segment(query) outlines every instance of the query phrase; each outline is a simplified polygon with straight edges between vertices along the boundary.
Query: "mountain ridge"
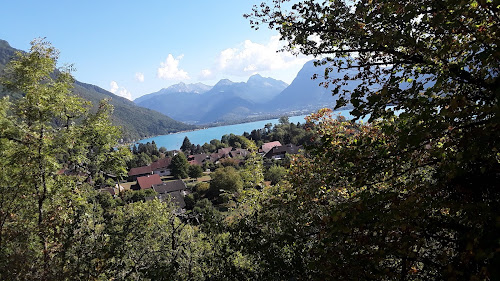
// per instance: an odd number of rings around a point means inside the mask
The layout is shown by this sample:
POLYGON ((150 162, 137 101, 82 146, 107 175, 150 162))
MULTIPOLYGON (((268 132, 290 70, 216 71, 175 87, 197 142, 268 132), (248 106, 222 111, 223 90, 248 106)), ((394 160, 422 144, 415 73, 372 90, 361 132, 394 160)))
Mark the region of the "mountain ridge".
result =
MULTIPOLYGON (((237 120, 280 114, 287 115, 307 114, 325 107, 334 108, 338 97, 332 97, 331 93, 333 86, 325 88, 319 84, 325 80, 319 74, 317 79, 312 79, 313 75, 324 73, 327 65, 315 65, 315 60, 306 62, 290 85, 282 81, 267 77, 263 77, 258 74, 252 76, 245 82, 233 82, 228 79, 221 79, 208 91, 199 95, 168 96, 159 94, 151 98, 146 102, 136 99, 135 101, 138 105, 153 109, 182 121, 199 124, 233 123, 237 120)), ((353 89, 357 82, 350 82, 342 86, 342 89, 353 89)), ((336 75, 345 75, 344 71, 340 71, 336 75)))
POLYGON ((174 95, 170 89, 174 89, 179 88, 186 84, 180 83, 173 85, 166 89, 148 95, 148 98, 139 98, 133 101, 138 105, 161 112, 181 121, 186 122, 204 124, 231 121, 245 118, 254 113, 258 101, 268 101, 281 92, 288 84, 282 81, 267 77, 267 78, 258 75, 254 75, 249 78, 247 82, 234 82, 228 79, 221 79, 212 87, 208 91, 201 93, 186 92, 181 95, 174 95))

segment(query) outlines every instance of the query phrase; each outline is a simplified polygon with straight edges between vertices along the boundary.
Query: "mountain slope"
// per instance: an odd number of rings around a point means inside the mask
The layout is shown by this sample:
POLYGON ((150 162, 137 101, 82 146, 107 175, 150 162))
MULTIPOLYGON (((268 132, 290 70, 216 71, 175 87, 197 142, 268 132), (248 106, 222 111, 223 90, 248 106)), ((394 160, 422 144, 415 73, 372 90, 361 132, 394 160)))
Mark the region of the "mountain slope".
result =
POLYGON ((143 98, 139 98, 135 100, 136 104, 148 108, 153 109, 179 120, 186 122, 203 124, 221 122, 232 122, 243 119, 254 113, 258 109, 258 105, 267 102, 277 95, 288 86, 285 82, 269 78, 265 78, 259 75, 255 75, 249 78, 247 82, 233 82, 227 79, 223 79, 210 89, 204 92, 202 90, 194 91, 193 84, 188 85, 181 83, 172 86, 155 93, 150 94, 143 98))
MULTIPOLYGON (((185 130, 194 129, 194 126, 185 124, 174 120, 173 119, 153 110, 137 106, 131 101, 113 94, 97 86, 76 81, 75 80, 73 92, 83 98, 90 101, 96 106, 101 99, 110 99, 110 103, 114 106, 114 111, 112 115, 113 124, 122 127, 124 141, 130 141, 155 135, 165 134, 185 130)), ((2 73, 5 66, 14 56, 16 49, 12 48, 6 40, 0 40, 0 73, 2 73)), ((0 98, 8 94, 8 93, 3 92, 0 87, 0 98)), ((9 94, 15 98, 17 94, 9 94)))
MULTIPOLYGON (((323 107, 328 107, 332 108, 335 106, 337 98, 332 96, 332 86, 325 88, 319 84, 324 81, 321 75, 325 70, 326 66, 314 66, 314 60, 313 60, 306 63, 289 86, 267 104, 264 110, 276 112, 302 111, 306 110, 311 112, 323 107), (312 78, 314 74, 318 74, 318 79, 312 79, 312 78)), ((342 86, 342 89, 353 90, 357 82, 350 82, 346 85, 342 86)), ((331 71, 331 75, 340 76, 344 76, 345 72, 336 73, 331 71)))

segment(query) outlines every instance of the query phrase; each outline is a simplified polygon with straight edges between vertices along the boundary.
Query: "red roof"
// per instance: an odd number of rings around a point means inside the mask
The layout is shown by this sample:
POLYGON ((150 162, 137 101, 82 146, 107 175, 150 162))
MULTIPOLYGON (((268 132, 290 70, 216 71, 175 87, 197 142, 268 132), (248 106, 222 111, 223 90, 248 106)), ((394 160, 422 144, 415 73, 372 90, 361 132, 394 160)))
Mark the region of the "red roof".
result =
POLYGON ((145 174, 151 174, 152 172, 151 166, 144 166, 140 167, 132 168, 128 174, 129 176, 133 176, 145 174))
POLYGON ((165 158, 163 158, 156 161, 151 164, 152 171, 162 169, 166 169, 170 166, 171 160, 171 158, 169 157, 165 158))
POLYGON ((272 141, 274 142, 265 143, 262 145, 261 150, 265 153, 266 153, 272 149, 272 148, 277 146, 281 146, 281 143, 278 141, 272 141))
POLYGON ((197 165, 201 166, 206 159, 210 157, 209 155, 203 153, 201 154, 192 155, 188 156, 188 162, 192 165, 197 165))
POLYGON ((220 155, 220 154, 224 155, 228 155, 231 151, 234 148, 230 147, 224 147, 226 148, 222 148, 218 149, 217 153, 220 155))
POLYGON ((158 174, 154 174, 152 175, 151 175, 140 177, 137 178, 137 182, 141 190, 142 189, 146 189, 151 188, 154 186, 152 185, 162 184, 162 181, 159 175, 158 174))

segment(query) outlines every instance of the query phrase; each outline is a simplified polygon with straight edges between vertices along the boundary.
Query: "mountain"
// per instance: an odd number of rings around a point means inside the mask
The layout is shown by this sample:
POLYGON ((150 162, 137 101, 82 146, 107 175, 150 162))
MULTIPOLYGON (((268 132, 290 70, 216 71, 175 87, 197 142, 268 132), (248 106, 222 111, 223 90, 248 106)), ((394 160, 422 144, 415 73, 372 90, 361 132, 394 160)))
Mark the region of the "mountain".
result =
MULTIPOLYGON (((116 95, 97 86, 77 81, 75 81, 73 92, 84 99, 92 102, 95 106, 103 99, 110 99, 110 104, 114 105, 114 111, 112 115, 112 123, 122 127, 124 141, 132 141, 151 136, 171 133, 186 130, 194 129, 194 126, 182 123, 153 110, 138 106, 133 102, 116 95)), ((14 56, 17 50, 13 48, 4 40, 0 40, 0 74, 5 66, 14 56)), ((14 98, 21 96, 19 94, 13 94, 4 92, 0 87, 0 98, 6 95, 10 95, 14 98)))
POLYGON ((271 100, 288 86, 285 82, 270 78, 265 78, 259 75, 255 75, 249 78, 247 82, 233 82, 227 79, 220 80, 217 84, 212 87, 201 84, 188 84, 180 83, 159 91, 142 97, 135 100, 137 105, 156 110, 184 122, 204 124, 218 122, 229 122, 243 119, 254 113, 258 106, 271 100))
MULTIPOLYGON (((314 59, 304 64, 304 65, 290 85, 272 78, 265 78, 259 75, 252 75, 247 82, 233 82, 227 79, 222 79, 209 90, 196 92, 188 85, 180 83, 155 93, 150 94, 135 100, 136 104, 161 112, 183 122, 198 124, 217 123, 234 123, 240 120, 267 118, 273 116, 297 114, 308 114, 324 107, 332 108, 336 105, 337 97, 332 97, 333 85, 326 88, 319 84, 324 81, 321 74, 325 72, 326 65, 314 66, 314 59), (314 74, 318 74, 318 78, 313 80, 314 74)), ((338 71, 334 69, 329 73, 333 77, 343 77, 347 74, 352 75, 354 70, 344 70, 338 71)), ((360 83, 356 81, 350 81, 341 86, 341 90, 352 90, 360 83)))
MULTIPOLYGON (((326 67, 325 65, 315 66, 313 59, 304 65, 290 85, 268 103, 263 110, 269 112, 284 113, 293 111, 312 112, 324 107, 334 108, 337 98, 332 96, 333 85, 326 88, 319 84, 325 81, 320 74, 324 73, 326 67), (318 74, 318 79, 312 79, 314 74, 318 74)), ((347 85, 343 85, 340 89, 353 90, 358 83, 350 81, 347 85)), ((342 77, 348 72, 344 71, 338 72, 334 70, 329 74, 338 77, 342 77)))
POLYGON ((250 77, 247 82, 248 88, 253 90, 251 92, 249 91, 242 93, 241 97, 248 100, 258 103, 264 103, 269 101, 290 85, 282 81, 271 78, 266 78, 257 74, 250 77))
POLYGON ((134 100, 135 103, 140 103, 145 101, 153 97, 161 95, 166 95, 174 93, 186 93, 201 94, 206 92, 210 90, 212 87, 204 84, 202 83, 188 84, 181 82, 179 83, 171 86, 167 88, 161 89, 160 91, 153 93, 144 95, 134 100))

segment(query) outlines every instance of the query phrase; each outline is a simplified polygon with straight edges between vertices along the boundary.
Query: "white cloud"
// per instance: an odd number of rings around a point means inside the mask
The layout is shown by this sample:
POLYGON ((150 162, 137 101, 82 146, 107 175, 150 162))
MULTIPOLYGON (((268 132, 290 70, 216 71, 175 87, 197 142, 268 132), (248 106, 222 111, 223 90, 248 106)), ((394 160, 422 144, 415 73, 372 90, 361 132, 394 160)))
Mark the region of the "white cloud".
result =
POLYGON ((140 82, 144 82, 144 74, 139 72, 138 71, 135 75, 135 79, 140 82))
POLYGON ((160 78, 164 79, 181 80, 185 80, 190 79, 188 74, 187 72, 183 70, 178 68, 179 62, 183 57, 183 55, 180 56, 176 58, 173 57, 172 54, 169 54, 165 62, 161 62, 160 66, 157 71, 157 76, 160 78))
POLYGON ((113 81, 111 81, 110 86, 111 87, 109 91, 114 94, 118 90, 119 86, 118 86, 117 82, 113 81))
POLYGON ((288 69, 292 67, 302 66, 306 62, 311 59, 304 56, 296 56, 288 52, 276 52, 282 49, 283 45, 279 40, 279 36, 272 36, 267 44, 261 44, 246 40, 242 43, 240 48, 229 48, 220 52, 215 65, 211 71, 211 73, 218 71, 227 74, 241 76, 246 76, 260 72, 288 69))
POLYGON ((117 83, 116 81, 111 81, 110 84, 110 92, 119 96, 132 100, 132 96, 130 92, 126 89, 124 87, 120 87, 117 83))
POLYGON ((209 69, 203 69, 200 74, 200 78, 203 79, 210 79, 215 78, 215 76, 213 72, 209 69))

